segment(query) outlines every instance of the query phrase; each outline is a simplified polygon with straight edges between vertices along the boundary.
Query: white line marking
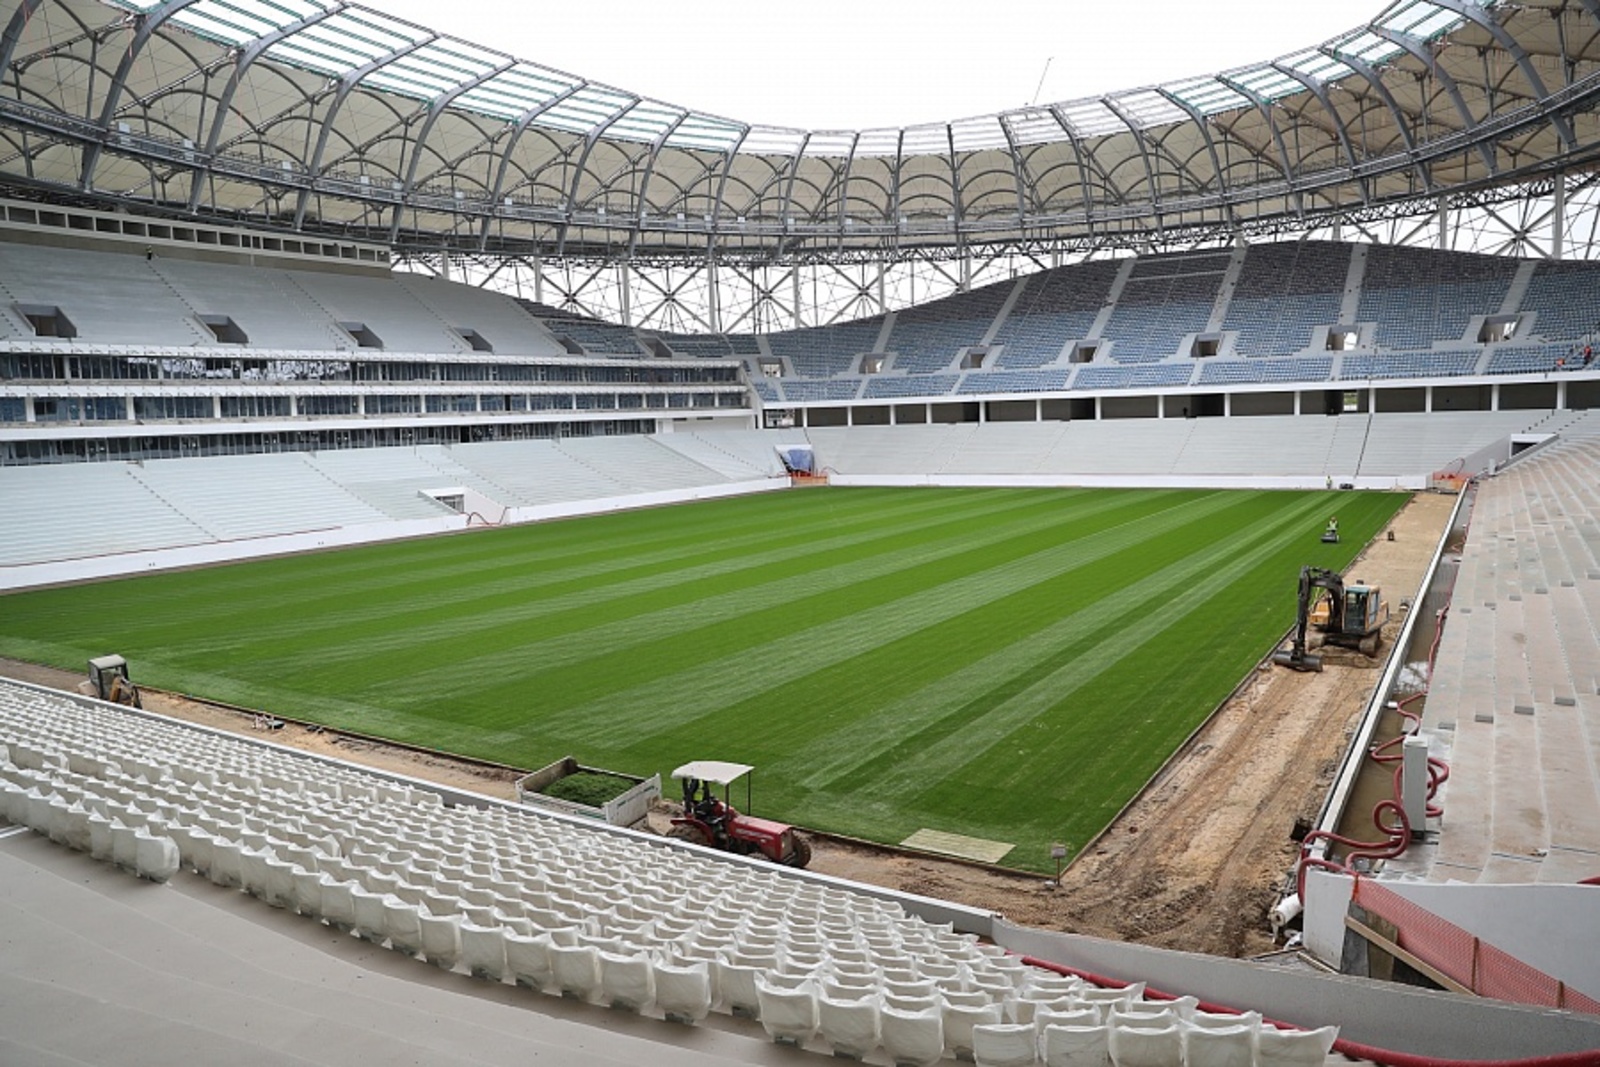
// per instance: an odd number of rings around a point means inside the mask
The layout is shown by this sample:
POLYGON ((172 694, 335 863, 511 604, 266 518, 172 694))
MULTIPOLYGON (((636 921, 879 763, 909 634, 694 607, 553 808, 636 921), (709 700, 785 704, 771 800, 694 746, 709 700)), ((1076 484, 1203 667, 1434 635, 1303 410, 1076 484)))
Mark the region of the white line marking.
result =
POLYGON ((4 829, 0 829, 0 840, 28 832, 28 828, 24 826, 17 826, 4 829))

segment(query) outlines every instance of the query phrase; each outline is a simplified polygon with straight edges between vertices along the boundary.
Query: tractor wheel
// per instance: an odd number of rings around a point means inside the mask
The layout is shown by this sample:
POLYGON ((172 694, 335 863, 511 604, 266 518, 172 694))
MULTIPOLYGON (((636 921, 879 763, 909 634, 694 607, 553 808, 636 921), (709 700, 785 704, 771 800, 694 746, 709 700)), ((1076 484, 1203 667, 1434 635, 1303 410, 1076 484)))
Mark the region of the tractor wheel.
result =
POLYGON ((812 847, 808 838, 798 833, 793 833, 794 851, 787 865, 801 869, 808 867, 812 857, 812 847))
POLYGON ((687 824, 674 824, 665 835, 670 838, 709 847, 711 842, 703 832, 693 825, 687 824))

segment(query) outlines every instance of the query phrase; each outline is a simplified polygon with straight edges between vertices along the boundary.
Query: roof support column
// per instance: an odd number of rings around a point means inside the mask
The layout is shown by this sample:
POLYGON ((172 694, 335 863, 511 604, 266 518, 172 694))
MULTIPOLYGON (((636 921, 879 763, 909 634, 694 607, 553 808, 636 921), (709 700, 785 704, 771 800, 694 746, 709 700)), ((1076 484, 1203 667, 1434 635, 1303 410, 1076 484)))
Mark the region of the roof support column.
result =
POLYGON ((1558 173, 1555 178, 1552 195, 1552 206, 1550 218, 1550 259, 1561 260, 1564 254, 1565 216, 1565 176, 1558 173))
POLYGON ((10 68, 16 47, 32 16, 42 4, 44 0, 21 0, 0 37, 0 81, 10 68))

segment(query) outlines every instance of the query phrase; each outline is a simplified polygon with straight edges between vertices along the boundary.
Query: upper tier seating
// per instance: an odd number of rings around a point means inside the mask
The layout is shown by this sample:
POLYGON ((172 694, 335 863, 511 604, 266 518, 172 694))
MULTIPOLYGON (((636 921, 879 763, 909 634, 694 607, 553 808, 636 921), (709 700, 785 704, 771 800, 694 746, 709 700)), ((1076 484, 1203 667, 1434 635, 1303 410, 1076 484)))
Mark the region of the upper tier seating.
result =
POLYGON ((1377 323, 1376 345, 1384 349, 1427 349, 1436 341, 1463 341, 1471 317, 1498 313, 1520 263, 1513 259, 1457 253, 1445 255, 1425 249, 1395 246, 1375 245, 1369 247, 1357 320, 1377 323))
POLYGON ((858 370, 857 356, 873 351, 883 324, 882 316, 837 325, 785 331, 768 335, 768 345, 773 355, 787 359, 800 378, 826 378, 858 370))
POLYGON ((1086 337, 1106 300, 1120 266, 1117 260, 1101 260, 1052 270, 1025 278, 1020 296, 994 338, 995 343, 1004 346, 997 365, 1002 368, 1032 368, 1056 361, 1068 341, 1086 337))
POLYGON ((1122 363, 1150 362, 1177 355, 1184 335, 1203 332, 1207 327, 1230 256, 1227 252, 1141 258, 1120 293, 1103 335, 1114 343, 1110 351, 1112 359, 1122 363))
POLYGON ((1533 333, 1548 340, 1564 340, 1594 337, 1600 329, 1600 307, 1596 306, 1596 277, 1594 264, 1585 262, 1551 262, 1539 264, 1522 299, 1520 311, 1537 315, 1532 325, 1533 333))
POLYGON ((1015 281, 1005 281, 910 308, 898 313, 885 349, 895 353, 894 369, 911 374, 925 374, 943 371, 950 367, 959 349, 980 343, 1015 286, 1015 281))
POLYGON ((1274 356, 1305 350, 1320 339, 1313 334, 1318 327, 1335 325, 1339 315, 1343 287, 1350 263, 1351 247, 1331 242, 1306 241, 1252 246, 1248 251, 1223 323, 1223 330, 1238 331, 1233 351, 1241 356, 1274 356))

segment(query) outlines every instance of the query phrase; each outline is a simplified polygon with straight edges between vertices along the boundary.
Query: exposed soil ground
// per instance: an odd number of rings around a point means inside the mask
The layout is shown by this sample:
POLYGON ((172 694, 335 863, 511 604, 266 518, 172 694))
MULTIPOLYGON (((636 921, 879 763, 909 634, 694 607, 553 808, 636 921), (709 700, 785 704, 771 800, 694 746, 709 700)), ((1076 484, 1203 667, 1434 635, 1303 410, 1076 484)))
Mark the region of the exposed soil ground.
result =
MULTIPOLYGON (((813 870, 991 909, 1018 923, 1235 958, 1272 951, 1265 915, 1296 854, 1290 835, 1297 818, 1314 819, 1378 673, 1378 662, 1336 649, 1326 654, 1324 673, 1301 674, 1282 669, 1261 669, 1230 699, 1069 869, 1060 881, 825 838, 815 840, 813 870)), ((176 695, 145 691, 145 708, 203 724, 511 800, 516 773, 293 724, 264 734, 254 716, 176 695)), ((1382 586, 1392 606, 1386 649, 1403 619, 1398 603, 1414 594, 1455 501, 1453 497, 1422 493, 1394 518, 1392 542, 1380 535, 1349 572, 1365 582, 1382 586)), ((0 674, 73 691, 83 675, 0 659, 0 674)), ((651 822, 664 830, 666 813, 656 812, 651 822)))

